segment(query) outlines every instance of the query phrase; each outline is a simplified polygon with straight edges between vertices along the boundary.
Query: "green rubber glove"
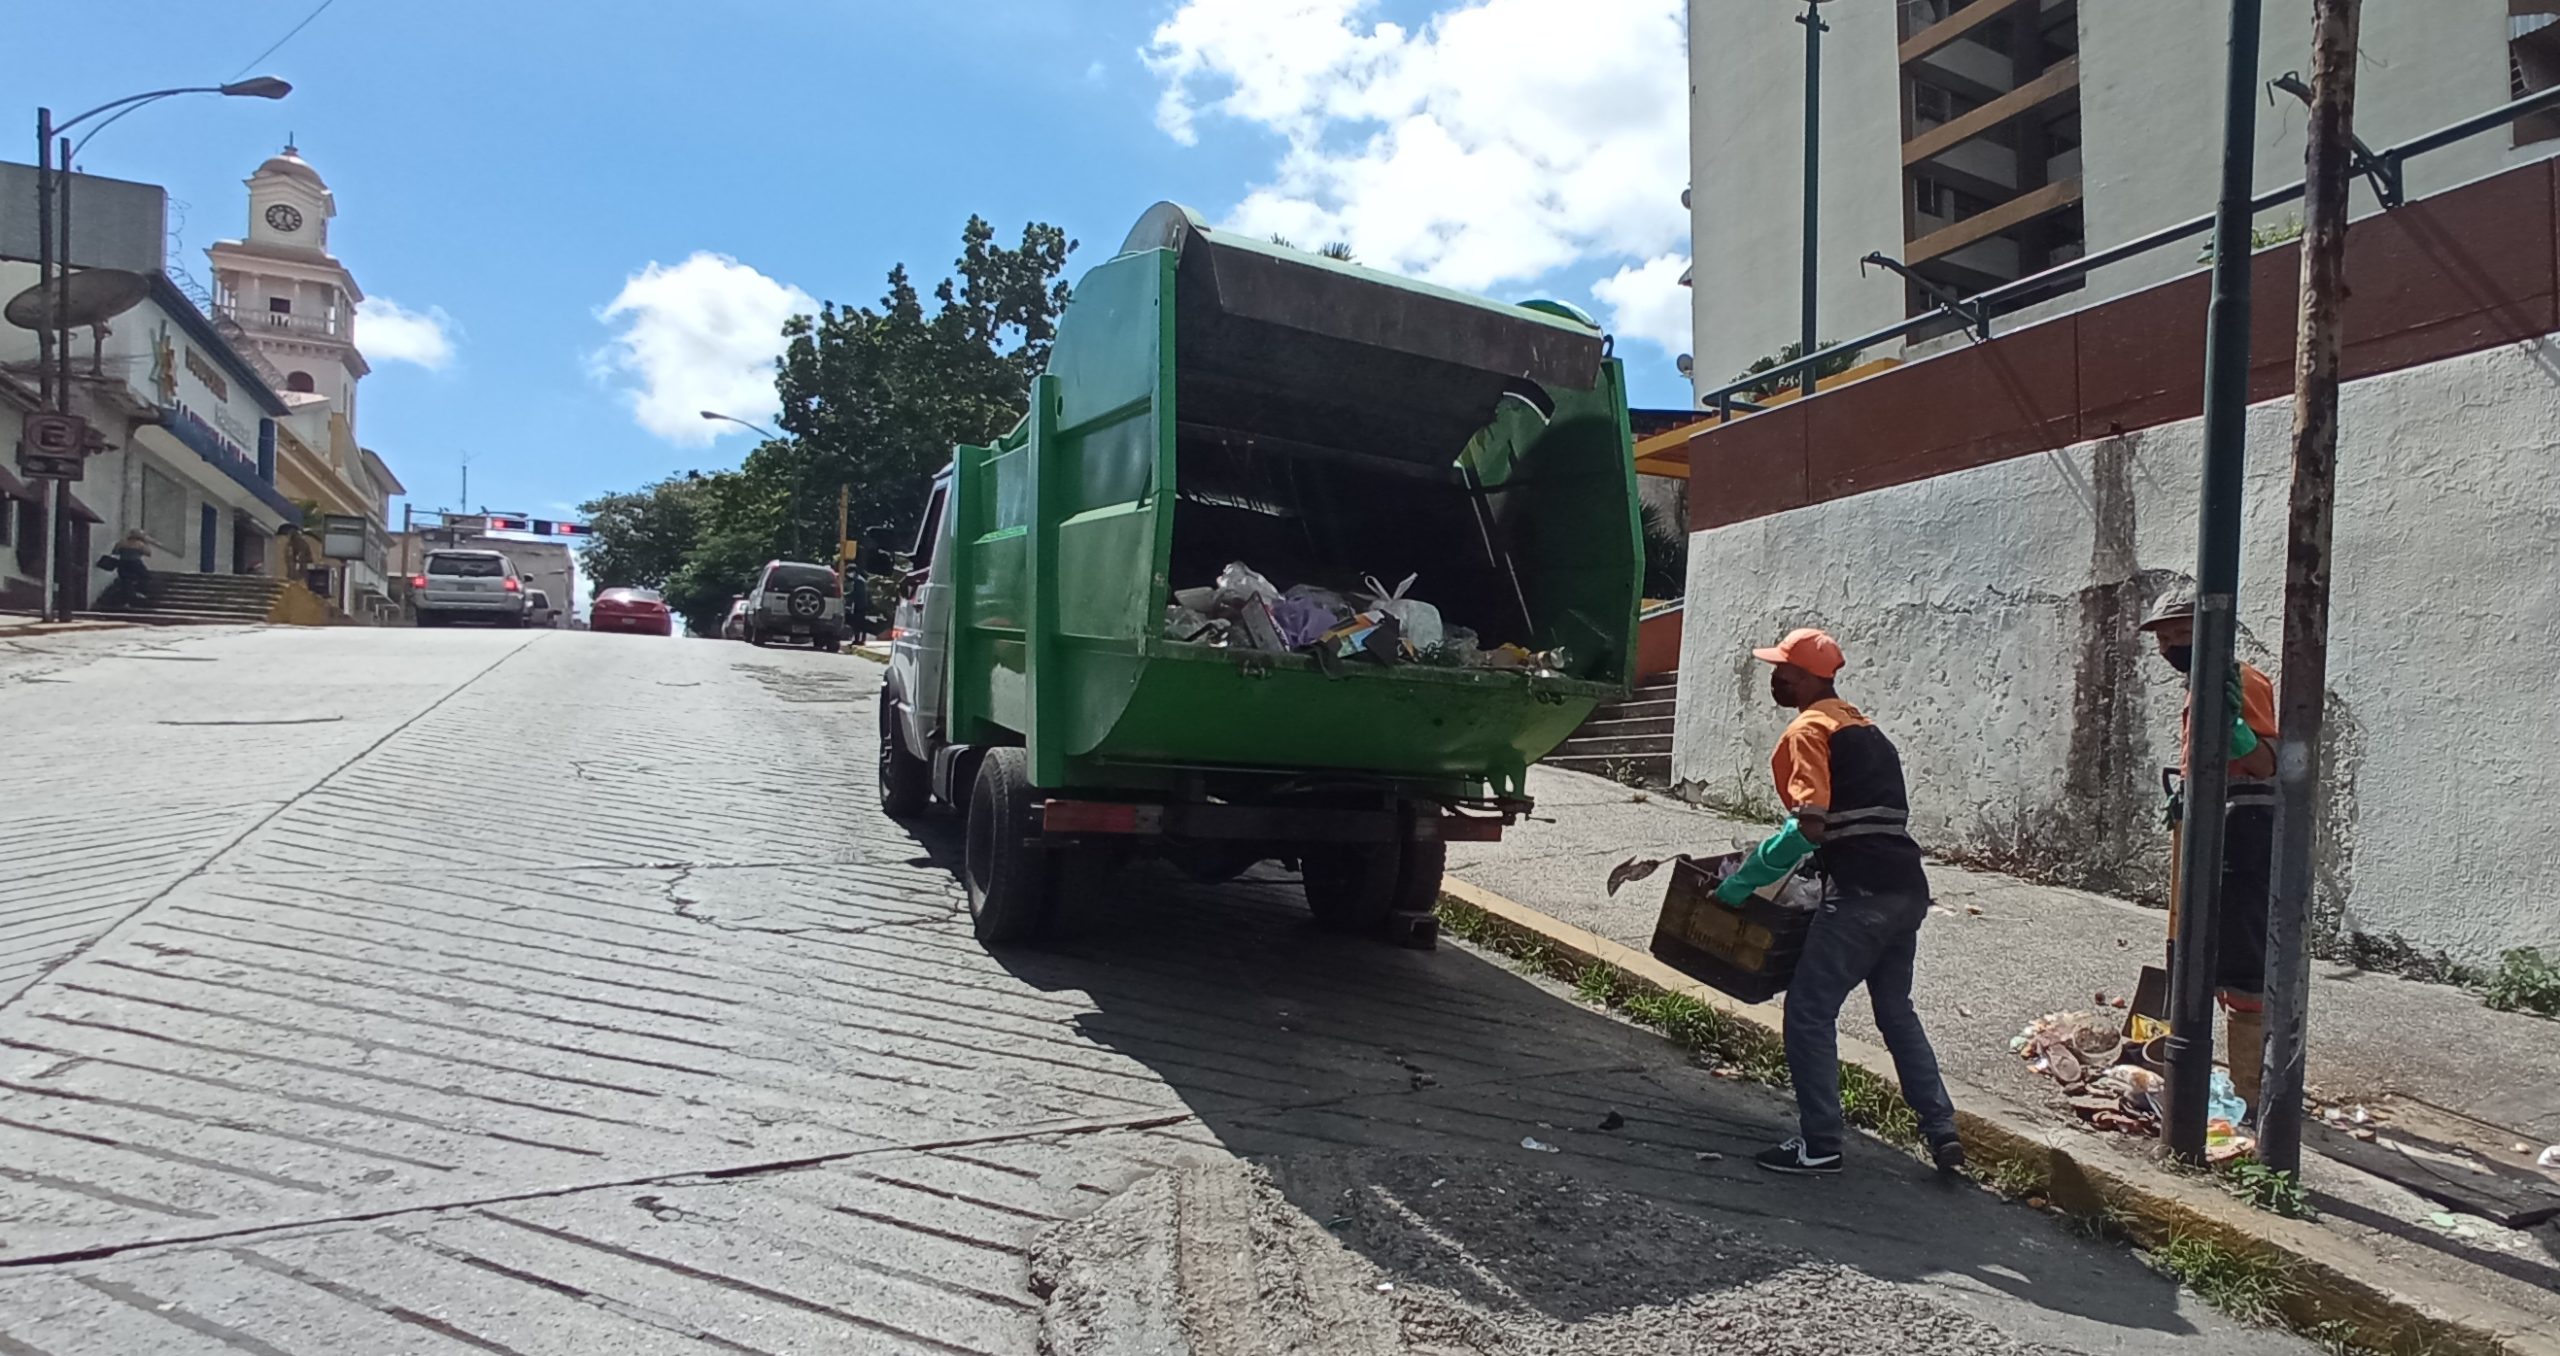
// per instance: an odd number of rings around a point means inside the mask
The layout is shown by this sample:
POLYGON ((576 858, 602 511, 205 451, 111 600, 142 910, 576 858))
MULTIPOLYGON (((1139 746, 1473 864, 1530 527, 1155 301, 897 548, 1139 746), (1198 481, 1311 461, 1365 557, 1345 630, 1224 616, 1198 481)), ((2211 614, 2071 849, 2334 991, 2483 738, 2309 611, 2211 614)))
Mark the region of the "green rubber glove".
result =
POLYGON ((1719 883, 1715 891, 1716 899, 1730 906, 1740 907, 1753 892, 1781 879, 1814 850, 1814 845, 1802 834, 1797 820, 1791 816, 1779 830, 1752 850, 1733 874, 1719 883))
POLYGON ((2232 726, 2230 757, 2235 760, 2246 757, 2259 747, 2260 739, 2245 720, 2245 691, 2242 673, 2236 662, 2230 673, 2228 688, 2232 726))

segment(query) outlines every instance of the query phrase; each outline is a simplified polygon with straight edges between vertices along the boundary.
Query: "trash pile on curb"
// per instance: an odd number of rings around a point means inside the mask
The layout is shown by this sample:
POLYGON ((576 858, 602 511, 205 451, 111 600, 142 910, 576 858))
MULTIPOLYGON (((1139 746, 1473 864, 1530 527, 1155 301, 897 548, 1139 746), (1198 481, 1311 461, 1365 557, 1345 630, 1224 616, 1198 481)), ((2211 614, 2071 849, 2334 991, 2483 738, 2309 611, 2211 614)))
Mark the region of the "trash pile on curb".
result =
MULTIPOLYGON (((2095 1128, 2122 1134, 2155 1137, 2160 1134, 2168 1094, 2162 1069, 2156 1068, 2158 1043, 2128 1041, 2126 1017, 2115 1011, 2052 1012, 2026 1025, 2010 1046, 2035 1071, 2054 1079, 2070 1109, 2095 1128)), ((2213 1074, 2207 1138, 2207 1160, 2218 1164, 2254 1152, 2254 1140, 2238 1131, 2247 1111, 2225 1072, 2218 1069, 2213 1074)))
POLYGON ((1471 629, 1445 624, 1434 604, 1406 596, 1418 576, 1409 575, 1391 590, 1372 577, 1364 577, 1361 590, 1351 594, 1303 583, 1282 591, 1243 562, 1232 562, 1221 571, 1213 586, 1177 589, 1165 612, 1164 633, 1168 639, 1223 648, 1310 655, 1327 668, 1344 661, 1501 670, 1548 674, 1563 671, 1569 659, 1562 649, 1535 653, 1514 642, 1486 649, 1471 629))

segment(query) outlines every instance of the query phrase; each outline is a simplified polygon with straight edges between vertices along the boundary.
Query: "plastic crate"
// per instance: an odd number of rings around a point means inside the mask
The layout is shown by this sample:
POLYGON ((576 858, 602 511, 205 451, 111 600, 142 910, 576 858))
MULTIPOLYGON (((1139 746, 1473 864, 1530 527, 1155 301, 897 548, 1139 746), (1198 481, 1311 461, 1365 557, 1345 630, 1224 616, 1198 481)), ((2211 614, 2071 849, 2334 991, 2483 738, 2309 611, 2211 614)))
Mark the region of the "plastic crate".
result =
POLYGON ((1752 895, 1739 909, 1721 902, 1714 897, 1715 886, 1742 858, 1739 852, 1709 859, 1677 858, 1650 949, 1652 955, 1681 972, 1741 1001, 1758 1003, 1787 989, 1820 899, 1820 886, 1801 877, 1790 881, 1774 900, 1752 895))

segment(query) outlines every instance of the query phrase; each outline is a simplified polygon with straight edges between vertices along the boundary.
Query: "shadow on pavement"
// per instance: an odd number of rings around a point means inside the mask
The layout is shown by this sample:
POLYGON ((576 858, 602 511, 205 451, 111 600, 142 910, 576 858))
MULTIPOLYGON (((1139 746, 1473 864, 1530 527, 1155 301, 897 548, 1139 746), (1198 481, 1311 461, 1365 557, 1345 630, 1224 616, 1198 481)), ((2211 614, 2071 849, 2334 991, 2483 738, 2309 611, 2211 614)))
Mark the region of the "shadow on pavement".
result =
MULTIPOLYGON (((1924 1165, 1872 1141, 1853 1144, 1849 1174, 1805 1181, 1759 1173, 1749 1155, 1792 1132, 1792 1104, 1770 1090, 1716 1079, 1660 1038, 1571 1002, 1456 945, 1421 953, 1326 934, 1311 927, 1294 880, 1266 868, 1228 886, 1199 886, 1148 862, 1109 875, 1107 890, 1067 902, 1058 933, 1043 949, 1001 954, 1008 972, 1043 991, 1081 991, 1093 1009, 1073 1019, 1083 1036, 1150 1068, 1232 1151, 1264 1164, 1300 1211, 1393 1275, 1418 1264, 1409 1248, 1372 1248, 1344 1201, 1361 1194, 1419 1223, 1462 1274, 1421 1278, 1569 1323, 1631 1305, 1672 1303, 1748 1276, 1696 1256, 1733 1231, 1889 1282, 1910 1283, 2012 1335, 2086 1349, 2143 1349, 2202 1331, 2179 1291, 2116 1248, 2075 1239, 2053 1221, 1934 1175, 1924 1165), (1433 1208, 1429 1191, 1471 1172, 1516 1184, 1517 1209, 1433 1208), (1630 1201, 1679 1218, 1651 1229, 1680 1247, 1616 1247, 1630 1201), (1311 1167, 1344 1156, 1370 1167, 1311 1167)), ((937 865, 954 862, 957 827, 946 820, 908 825, 937 865)), ((2289 1349, 2273 1334, 2224 1331, 2217 1349, 2289 1349)))

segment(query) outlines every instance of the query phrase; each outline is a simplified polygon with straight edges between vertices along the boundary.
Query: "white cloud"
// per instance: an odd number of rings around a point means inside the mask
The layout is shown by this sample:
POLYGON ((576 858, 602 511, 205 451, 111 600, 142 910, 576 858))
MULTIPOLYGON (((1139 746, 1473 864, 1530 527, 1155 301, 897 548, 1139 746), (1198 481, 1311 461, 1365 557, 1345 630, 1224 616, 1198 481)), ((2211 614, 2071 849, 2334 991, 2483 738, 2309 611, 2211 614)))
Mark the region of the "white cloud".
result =
POLYGON ((1105 62, 1097 58, 1089 64, 1084 75, 1086 82, 1093 85, 1101 85, 1107 82, 1108 70, 1105 62))
POLYGON ((454 357, 454 336, 461 328, 441 307, 431 306, 422 311, 411 311, 386 297, 372 296, 359 303, 357 318, 360 350, 370 361, 408 363, 434 370, 446 368, 454 357))
POLYGON ((1674 355, 1691 351, 1693 325, 1692 292, 1678 282, 1690 264, 1685 254, 1667 253, 1638 264, 1627 265, 1610 277, 1592 284, 1592 293, 1608 311, 1607 327, 1620 338, 1647 341, 1674 355))
POLYGON ((617 331, 598 359, 599 370, 626 386, 626 395, 641 428, 680 446, 705 446, 727 432, 743 432, 736 425, 703 420, 700 411, 714 410, 758 423, 769 419, 777 407, 772 361, 782 352, 781 326, 791 315, 817 311, 814 297, 726 256, 698 250, 673 267, 653 261, 631 276, 598 318, 617 331))
POLYGON ((1652 259, 1683 244, 1688 224, 1678 196, 1688 177, 1685 0, 1459 0, 1413 29, 1371 18, 1377 0, 1184 0, 1141 55, 1163 84, 1156 120, 1176 142, 1194 144, 1203 118, 1224 118, 1276 133, 1287 146, 1271 173, 1228 216, 1239 229, 1350 243, 1364 262, 1465 289, 1483 290, 1527 282, 1574 263, 1652 259))

